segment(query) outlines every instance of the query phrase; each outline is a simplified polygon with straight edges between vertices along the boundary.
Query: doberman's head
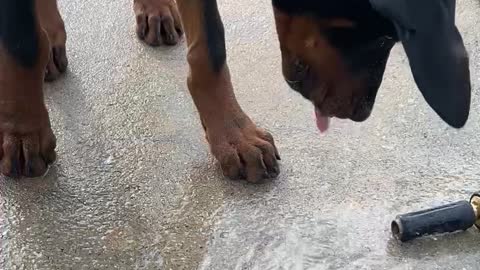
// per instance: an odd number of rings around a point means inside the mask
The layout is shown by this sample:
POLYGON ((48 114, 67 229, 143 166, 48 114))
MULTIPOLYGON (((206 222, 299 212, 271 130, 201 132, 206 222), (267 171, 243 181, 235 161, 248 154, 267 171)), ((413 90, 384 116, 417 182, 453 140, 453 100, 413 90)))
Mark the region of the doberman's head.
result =
POLYGON ((368 0, 272 0, 273 4, 277 29, 281 48, 284 76, 290 87, 297 91, 313 103, 316 109, 318 127, 322 131, 327 130, 330 117, 345 118, 358 122, 366 120, 369 116, 372 110, 378 90, 381 84, 387 61, 391 50, 395 43, 400 40, 397 30, 393 22, 375 10, 368 0))

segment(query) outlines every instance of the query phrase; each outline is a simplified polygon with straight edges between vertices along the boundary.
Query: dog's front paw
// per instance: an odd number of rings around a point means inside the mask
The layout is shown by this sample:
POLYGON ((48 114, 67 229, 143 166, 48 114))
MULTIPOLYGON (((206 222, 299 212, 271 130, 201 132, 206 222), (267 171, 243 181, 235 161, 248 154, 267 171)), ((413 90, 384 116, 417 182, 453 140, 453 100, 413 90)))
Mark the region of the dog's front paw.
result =
POLYGON ((278 161, 280 157, 271 134, 266 131, 259 128, 243 113, 239 113, 239 115, 225 118, 222 122, 203 122, 206 132, 207 140, 209 141, 212 153, 217 159, 220 162, 224 175, 232 179, 245 179, 250 182, 257 183, 263 180, 277 177, 279 173, 279 168, 278 161))
MULTIPOLYGON (((28 65, 23 64, 18 54, 11 53, 0 46, 0 173, 12 177, 35 177, 45 174, 49 165, 55 160, 55 137, 52 131, 42 89, 45 70, 49 59, 49 44, 47 34, 38 27, 38 53, 31 58, 32 64, 28 65)), ((17 45, 16 49, 26 51, 23 47, 17 45)))
POLYGON ((162 44, 169 45, 176 45, 183 33, 180 17, 176 3, 174 0, 134 0, 134 10, 136 18, 136 32, 138 37, 149 45, 152 46, 158 46, 162 44))
POLYGON ((47 172, 48 166, 50 164, 55 160, 55 138, 49 126, 33 130, 27 133, 21 134, 16 133, 15 130, 11 131, 4 131, 0 129, 0 172, 4 175, 16 178, 24 176, 27 177, 36 177, 41 176, 47 172))
MULTIPOLYGON (((55 137, 52 131, 47 110, 44 103, 41 86, 43 66, 35 68, 39 70, 34 73, 32 72, 26 76, 20 72, 15 72, 16 76, 5 76, 0 75, 0 82, 3 78, 5 83, 0 93, 0 135, 0 173, 4 175, 16 178, 24 176, 27 177, 36 177, 45 174, 49 165, 54 161, 56 156, 55 151, 56 142, 55 137)), ((13 66, 9 67, 13 70, 17 69, 13 66)))
MULTIPOLYGON (((0 75, 0 81, 4 82, 0 92, 0 134, 0 173, 4 175, 16 178, 24 176, 27 177, 36 177, 45 174, 49 166, 55 159, 55 150, 56 142, 55 137, 52 131, 47 110, 44 103, 41 85, 44 65, 34 68, 38 71, 30 72, 12 72, 12 74, 4 74, 0 75)), ((14 71, 18 69, 14 66, 10 64, 10 69, 14 71)), ((0 70, 2 70, 1 63, 0 70)))

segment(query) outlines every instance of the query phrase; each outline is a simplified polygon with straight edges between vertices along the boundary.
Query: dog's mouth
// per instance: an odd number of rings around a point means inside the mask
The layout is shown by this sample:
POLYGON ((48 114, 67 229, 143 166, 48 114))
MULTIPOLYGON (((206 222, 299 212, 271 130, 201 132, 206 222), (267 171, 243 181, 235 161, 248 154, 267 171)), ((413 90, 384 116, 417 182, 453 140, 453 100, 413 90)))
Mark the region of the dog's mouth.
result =
MULTIPOLYGON (((313 103, 315 110, 316 125, 321 134, 328 131, 332 118, 349 119, 355 122, 363 122, 370 116, 375 98, 376 91, 370 91, 366 94, 364 88, 378 89, 378 76, 373 72, 379 72, 373 69, 367 80, 367 85, 358 90, 356 84, 345 86, 341 84, 339 86, 331 85, 326 81, 319 81, 313 75, 309 66, 296 59, 297 60, 289 63, 287 70, 288 72, 284 72, 284 79, 291 88, 313 103), (293 65, 295 72, 290 72, 293 65)), ((365 84, 364 80, 361 80, 360 87, 365 84)))
POLYGON ((349 119, 355 122, 362 122, 369 118, 372 111, 372 103, 364 101, 356 104, 352 111, 352 113, 347 115, 345 114, 331 114, 324 112, 317 106, 315 106, 315 112, 316 124, 318 129, 321 133, 325 133, 329 129, 332 118, 349 119))

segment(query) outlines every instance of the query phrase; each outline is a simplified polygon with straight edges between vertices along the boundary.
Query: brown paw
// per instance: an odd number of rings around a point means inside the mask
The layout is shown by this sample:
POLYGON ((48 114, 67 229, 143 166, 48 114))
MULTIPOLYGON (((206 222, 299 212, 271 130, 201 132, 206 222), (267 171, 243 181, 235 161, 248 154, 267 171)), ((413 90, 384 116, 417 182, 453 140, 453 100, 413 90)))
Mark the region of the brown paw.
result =
POLYGON ((55 0, 47 0, 41 1, 37 0, 37 10, 41 27, 44 29, 50 42, 50 54, 48 63, 45 72, 45 81, 52 81, 58 78, 63 73, 66 71, 68 65, 68 61, 66 53, 66 33, 63 20, 60 14, 55 0))
POLYGON ((55 161, 56 156, 55 151, 55 138, 50 128, 45 128, 40 130, 36 130, 29 133, 20 135, 13 133, 0 131, 0 172, 4 175, 15 178, 24 176, 27 177, 36 177, 44 175, 47 171, 48 165, 55 161))
POLYGON ((136 31, 138 38, 144 41, 151 46, 158 46, 162 44, 169 45, 176 45, 183 33, 180 17, 175 0, 134 0, 134 10, 136 18, 136 31))
POLYGON ((223 125, 219 126, 206 127, 207 137, 213 154, 220 162, 224 175, 232 179, 245 179, 250 182, 257 183, 265 179, 276 178, 280 173, 278 162, 280 157, 271 134, 259 128, 246 116, 243 116, 234 118, 223 125))
POLYGON ((16 57, 0 47, 0 169, 0 173, 12 177, 35 177, 45 174, 49 165, 55 160, 55 138, 51 128, 47 109, 44 102, 43 85, 44 71, 48 61, 49 45, 47 34, 37 26, 39 47, 38 54, 33 61, 33 66, 23 66, 16 57))

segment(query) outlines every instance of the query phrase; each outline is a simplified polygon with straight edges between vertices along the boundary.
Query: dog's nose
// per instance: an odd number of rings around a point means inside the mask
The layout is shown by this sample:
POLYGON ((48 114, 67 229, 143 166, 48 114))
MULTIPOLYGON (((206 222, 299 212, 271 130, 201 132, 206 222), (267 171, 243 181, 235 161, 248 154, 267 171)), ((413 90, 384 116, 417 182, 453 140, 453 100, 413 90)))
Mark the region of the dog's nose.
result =
POLYGON ((302 82, 297 80, 292 80, 286 79, 286 81, 290 88, 296 91, 297 91, 301 92, 302 88, 302 82))
POLYGON ((310 69, 308 65, 299 58, 295 58, 288 62, 286 72, 284 73, 285 79, 290 88, 304 95, 305 87, 305 82, 308 76, 309 69, 310 69))
POLYGON ((351 116, 350 119, 355 122, 362 122, 366 120, 370 115, 372 111, 373 104, 371 102, 363 101, 362 101, 355 107, 351 116))
POLYGON ((293 71, 295 79, 299 81, 304 79, 306 76, 308 72, 309 68, 310 67, 301 60, 297 58, 297 59, 294 60, 293 65, 293 71))

